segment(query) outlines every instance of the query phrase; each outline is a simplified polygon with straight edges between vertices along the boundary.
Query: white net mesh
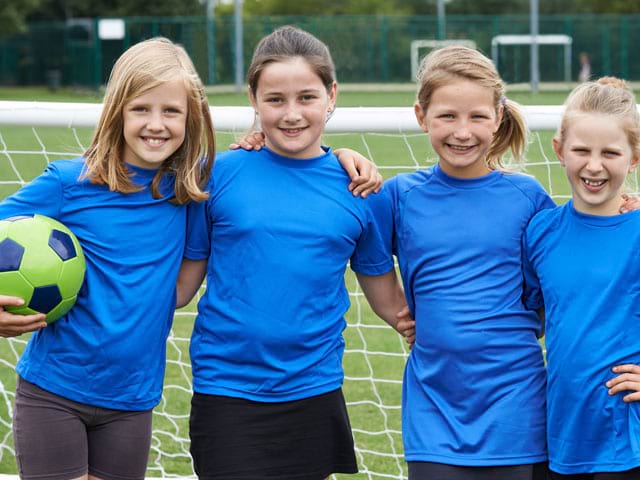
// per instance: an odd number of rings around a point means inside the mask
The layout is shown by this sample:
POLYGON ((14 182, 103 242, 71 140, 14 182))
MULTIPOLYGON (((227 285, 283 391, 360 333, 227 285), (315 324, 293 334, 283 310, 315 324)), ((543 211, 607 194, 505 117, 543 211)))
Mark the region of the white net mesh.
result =
MULTIPOLYGON (((405 479, 406 475, 401 437, 401 391, 402 373, 408 350, 403 340, 371 312, 351 273, 347 273, 346 280, 351 296, 352 306, 347 316, 348 326, 344 334, 346 342, 344 365, 346 375, 344 387, 354 434, 360 473, 353 476, 335 476, 344 479, 405 479)), ((48 161, 80 155, 88 144, 99 109, 96 105, 61 104, 57 107, 50 104, 0 102, 0 198, 12 193, 41 172, 48 161)), ((339 109, 329 125, 325 142, 334 147, 350 147, 360 151, 376 162, 386 178, 432 164, 435 158, 425 135, 418 132, 411 108, 391 109, 339 109)), ((188 352, 188 345, 197 300, 177 313, 168 343, 168 362, 163 400, 154 411, 154 429, 148 475, 168 478, 194 476, 189 454, 188 421, 191 392, 191 373, 188 352)), ((537 176, 556 201, 563 202, 570 194, 564 176, 551 151, 551 133, 559 116, 559 107, 529 107, 526 113, 530 127, 539 130, 532 134, 526 171, 537 176)), ((11 431, 12 406, 16 381, 14 367, 28 339, 21 337, 13 339, 0 339, 0 474, 16 474, 11 431)), ((213 111, 219 149, 223 149, 234 137, 234 132, 241 132, 250 126, 252 114, 248 109, 215 107, 213 111)), ((637 179, 631 189, 637 191, 637 179)))

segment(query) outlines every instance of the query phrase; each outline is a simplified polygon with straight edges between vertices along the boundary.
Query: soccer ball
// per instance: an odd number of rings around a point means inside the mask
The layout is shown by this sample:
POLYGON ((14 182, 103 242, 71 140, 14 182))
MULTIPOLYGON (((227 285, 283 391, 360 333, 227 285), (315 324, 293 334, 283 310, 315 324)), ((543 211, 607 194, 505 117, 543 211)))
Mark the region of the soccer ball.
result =
POLYGON ((19 307, 4 307, 9 312, 25 315, 45 312, 47 324, 53 322, 68 312, 75 303, 84 278, 85 268, 85 259, 78 240, 66 226, 51 218, 36 214, 37 215, 12 217, 0 221, 0 294, 24 298, 25 304, 19 307))

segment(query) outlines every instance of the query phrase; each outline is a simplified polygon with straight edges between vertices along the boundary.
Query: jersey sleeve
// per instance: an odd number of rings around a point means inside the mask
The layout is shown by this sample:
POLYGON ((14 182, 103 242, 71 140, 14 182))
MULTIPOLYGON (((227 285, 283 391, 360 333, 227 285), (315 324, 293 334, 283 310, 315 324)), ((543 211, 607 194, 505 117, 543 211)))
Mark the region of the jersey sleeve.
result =
POLYGON ((187 207, 187 236, 184 257, 190 260, 204 260, 209 257, 211 228, 208 212, 208 201, 190 202, 187 207))
POLYGON ((393 225, 393 218, 391 201, 388 189, 383 187, 380 193, 370 196, 367 200, 367 215, 368 219, 362 236, 358 241, 355 252, 351 258, 350 265, 353 271, 366 275, 381 275, 391 270, 394 265, 392 253, 393 225))
POLYGON ((19 215, 28 215, 39 214, 55 218, 59 218, 63 200, 63 185, 60 172, 54 163, 50 163, 46 168, 42 174, 37 177, 10 196, 0 202, 0 219, 6 218, 19 215))

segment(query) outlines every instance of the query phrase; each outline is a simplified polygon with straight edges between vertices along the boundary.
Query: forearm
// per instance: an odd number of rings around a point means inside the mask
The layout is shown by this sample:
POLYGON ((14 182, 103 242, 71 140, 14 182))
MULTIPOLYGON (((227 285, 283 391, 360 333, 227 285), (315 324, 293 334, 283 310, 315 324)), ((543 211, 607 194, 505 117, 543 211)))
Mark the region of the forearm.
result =
POLYGON ((207 260, 190 260, 185 258, 182 263, 176 286, 176 308, 180 308, 188 304, 194 296, 200 287, 204 279, 207 265, 207 260))
POLYGON ((397 330, 397 326, 398 320, 397 315, 406 305, 406 301, 405 296, 394 269, 382 275, 374 276, 356 274, 358 281, 369 304, 376 315, 397 330))

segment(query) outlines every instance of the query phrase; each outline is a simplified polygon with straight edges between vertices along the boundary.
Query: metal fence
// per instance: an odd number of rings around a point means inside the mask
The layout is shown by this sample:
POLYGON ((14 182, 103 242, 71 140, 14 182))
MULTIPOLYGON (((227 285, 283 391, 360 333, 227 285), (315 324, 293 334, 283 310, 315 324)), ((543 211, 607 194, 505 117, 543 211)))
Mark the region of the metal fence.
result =
MULTIPOLYGON (((54 88, 60 85, 96 88, 105 83, 115 59, 129 46, 141 40, 158 35, 166 36, 184 45, 191 56, 203 80, 209 85, 234 83, 234 22, 232 16, 221 16, 212 20, 202 17, 124 17, 124 37, 117 40, 104 40, 98 34, 99 19, 77 19, 69 23, 31 23, 26 33, 0 40, 0 85, 48 85, 54 88)), ((436 39, 438 28, 437 16, 246 16, 243 23, 245 68, 259 39, 280 25, 291 24, 306 29, 327 43, 332 51, 339 80, 343 82, 406 82, 411 80, 410 43, 416 39, 436 39)), ((613 75, 632 80, 640 80, 640 64, 635 46, 640 44, 640 15, 542 15, 539 24, 539 34, 564 34, 573 38, 571 58, 572 77, 577 78, 580 52, 587 52, 590 57, 593 76, 613 75)), ((482 51, 490 55, 492 38, 498 35, 530 33, 528 15, 474 16, 448 15, 446 21, 447 39, 472 39, 482 51)), ((507 46, 500 51, 499 71, 508 83, 528 82, 530 75, 529 46, 507 46)), ((540 79, 544 82, 563 81, 565 75, 564 52, 561 46, 540 46, 540 79)))

